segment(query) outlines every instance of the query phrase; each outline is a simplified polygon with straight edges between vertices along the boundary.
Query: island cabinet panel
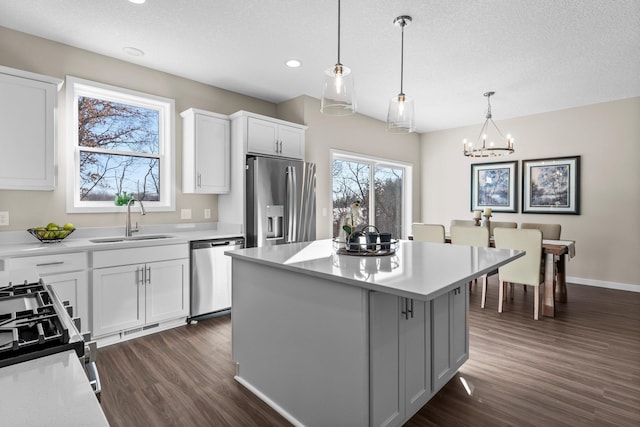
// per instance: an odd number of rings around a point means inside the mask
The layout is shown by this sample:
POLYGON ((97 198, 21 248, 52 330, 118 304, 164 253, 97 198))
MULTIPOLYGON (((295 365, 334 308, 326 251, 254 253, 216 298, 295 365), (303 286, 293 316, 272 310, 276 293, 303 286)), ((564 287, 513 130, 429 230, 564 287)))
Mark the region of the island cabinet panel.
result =
POLYGON ((370 381, 371 395, 370 406, 372 426, 400 426, 426 403, 431 395, 431 355, 430 304, 379 292, 370 292, 370 381))
POLYGON ((468 358, 468 295, 466 286, 460 286, 447 293, 442 295, 431 301, 432 324, 433 384, 433 392, 435 393, 450 380, 458 369, 468 358))
POLYGON ((237 364, 236 379, 295 425, 316 426, 369 426, 369 408, 368 291, 322 278, 301 274, 285 269, 233 258, 232 267, 233 282, 232 303, 232 355, 237 364))

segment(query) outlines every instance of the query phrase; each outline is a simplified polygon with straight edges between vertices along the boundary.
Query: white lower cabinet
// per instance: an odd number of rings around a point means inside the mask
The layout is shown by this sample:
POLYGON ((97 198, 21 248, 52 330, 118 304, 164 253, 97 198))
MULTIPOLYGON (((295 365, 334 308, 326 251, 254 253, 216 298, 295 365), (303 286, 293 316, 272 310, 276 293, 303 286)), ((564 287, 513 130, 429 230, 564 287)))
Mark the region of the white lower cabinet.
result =
POLYGON ((370 418, 372 426, 400 426, 420 409, 431 397, 431 328, 430 303, 395 296, 378 292, 370 292, 370 418))
POLYGON ((189 312, 189 270, 188 245, 178 245, 94 252, 94 268, 92 278, 92 319, 93 335, 98 337, 186 316, 189 312), (128 259, 134 264, 112 266, 128 259))
POLYGON ((81 332, 86 332, 90 330, 89 318, 88 281, 88 264, 86 252, 77 252, 59 254, 12 258, 4 260, 4 271, 36 271, 46 285, 51 285, 61 302, 68 302, 73 309, 73 316, 80 319, 81 332))
POLYGON ((447 383, 467 359, 469 355, 468 328, 468 287, 463 285, 431 301, 432 320, 433 378, 433 389, 435 393, 447 383))

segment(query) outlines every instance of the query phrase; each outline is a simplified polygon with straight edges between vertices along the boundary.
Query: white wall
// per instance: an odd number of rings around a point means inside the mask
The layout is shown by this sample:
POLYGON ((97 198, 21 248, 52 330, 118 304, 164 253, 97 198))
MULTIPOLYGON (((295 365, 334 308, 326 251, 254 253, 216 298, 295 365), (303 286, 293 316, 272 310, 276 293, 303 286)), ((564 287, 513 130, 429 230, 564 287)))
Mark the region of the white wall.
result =
MULTIPOLYGON (((640 166, 640 97, 615 101, 496 122, 501 130, 512 134, 516 139, 515 154, 497 161, 532 159, 581 155, 581 215, 516 214, 496 213, 493 220, 500 221, 562 223, 562 238, 576 240, 576 257, 567 263, 567 276, 575 282, 640 290, 640 166)), ((470 206, 470 164, 491 161, 465 158, 462 153, 462 138, 474 139, 482 126, 478 125, 424 134, 421 138, 422 152, 421 156, 422 222, 443 223, 448 229, 451 219, 471 219, 470 206)), ((521 180, 519 176, 518 183, 519 199, 521 191, 521 180)), ((519 161, 520 177, 522 165, 519 161)))

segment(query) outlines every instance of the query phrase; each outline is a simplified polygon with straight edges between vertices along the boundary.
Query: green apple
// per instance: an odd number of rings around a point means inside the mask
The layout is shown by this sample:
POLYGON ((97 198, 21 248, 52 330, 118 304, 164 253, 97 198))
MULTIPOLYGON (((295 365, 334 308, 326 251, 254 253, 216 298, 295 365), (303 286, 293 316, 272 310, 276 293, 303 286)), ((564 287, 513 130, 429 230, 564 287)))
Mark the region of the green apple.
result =
POLYGON ((63 229, 68 230, 73 230, 75 229, 74 225, 70 223, 67 223, 63 225, 63 229))

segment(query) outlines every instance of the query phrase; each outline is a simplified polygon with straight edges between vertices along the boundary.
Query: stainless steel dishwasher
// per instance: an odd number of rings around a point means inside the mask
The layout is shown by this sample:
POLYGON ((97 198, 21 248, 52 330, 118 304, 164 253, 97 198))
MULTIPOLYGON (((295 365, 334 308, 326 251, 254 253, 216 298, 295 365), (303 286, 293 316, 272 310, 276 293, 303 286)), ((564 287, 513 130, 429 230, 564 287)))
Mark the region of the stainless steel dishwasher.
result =
POLYGON ((244 238, 240 237, 233 238, 197 241, 191 242, 191 291, 190 322, 211 314, 222 314, 229 311, 231 307, 231 258, 225 255, 224 251, 244 248, 244 238))

